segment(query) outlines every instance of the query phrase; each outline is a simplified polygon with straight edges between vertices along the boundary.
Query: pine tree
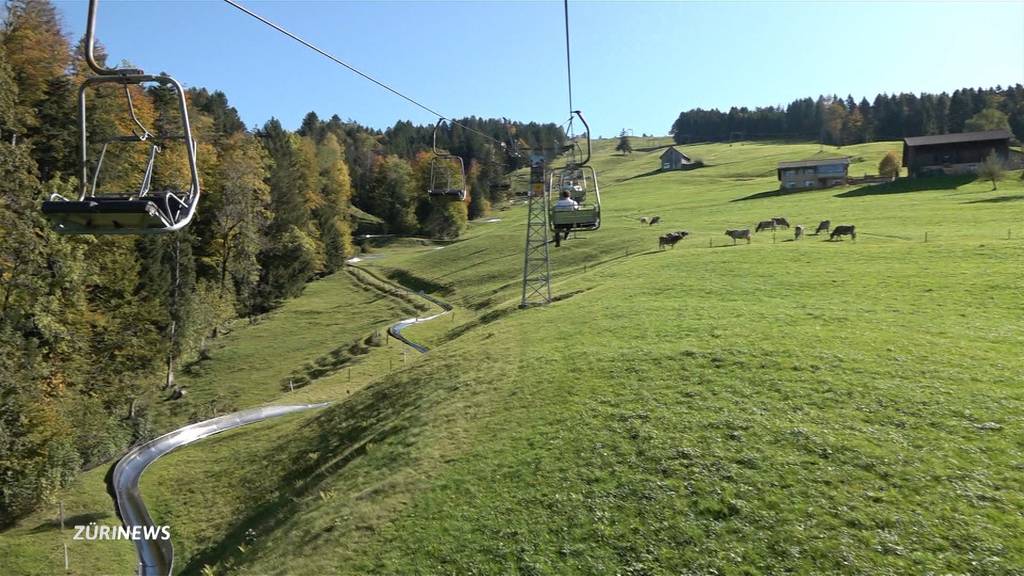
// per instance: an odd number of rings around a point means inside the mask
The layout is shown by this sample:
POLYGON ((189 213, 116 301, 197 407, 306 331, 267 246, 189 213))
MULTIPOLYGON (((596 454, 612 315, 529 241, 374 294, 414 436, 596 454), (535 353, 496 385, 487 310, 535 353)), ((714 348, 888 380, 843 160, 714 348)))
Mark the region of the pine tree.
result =
POLYGON ((619 141, 615 149, 624 155, 632 153, 633 149, 629 140, 626 130, 622 130, 620 134, 619 141))

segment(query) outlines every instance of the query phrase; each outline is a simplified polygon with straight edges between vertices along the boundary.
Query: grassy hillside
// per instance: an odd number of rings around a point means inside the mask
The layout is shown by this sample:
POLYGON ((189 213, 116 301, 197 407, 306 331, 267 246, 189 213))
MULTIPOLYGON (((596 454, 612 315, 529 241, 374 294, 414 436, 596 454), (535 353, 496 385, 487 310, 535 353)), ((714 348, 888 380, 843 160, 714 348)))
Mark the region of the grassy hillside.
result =
MULTIPOLYGON (((237 322, 231 332, 213 342, 208 359, 183 368, 177 381, 189 391, 185 399, 158 406, 158 429, 166 432, 187 422, 265 403, 299 403, 343 399, 373 380, 401 367, 405 356, 398 343, 381 341, 379 346, 367 343, 374 333, 384 334, 384 328, 396 318, 416 314, 415 299, 400 300, 360 282, 350 273, 341 273, 308 285, 304 295, 254 323, 237 322), (293 380, 294 392, 286 385, 293 380)), ((154 518, 171 525, 179 565, 212 542, 222 539, 236 517, 261 496, 261 487, 288 476, 296 445, 287 439, 308 425, 313 416, 305 414, 255 425, 205 441, 200 445, 169 457, 143 475, 142 490, 154 518)), ((63 567, 62 541, 69 544, 72 574, 129 574, 136 562, 134 548, 130 542, 73 541, 70 528, 61 534, 56 523, 56 503, 23 520, 16 528, 0 533, 0 557, 4 558, 2 574, 53 574, 63 567)), ((107 465, 84 473, 62 496, 68 525, 95 523, 118 525, 104 482, 107 465)))
MULTIPOLYGON (((373 440, 371 453, 325 470, 317 489, 333 494, 329 503, 308 496, 286 514, 250 520, 259 542, 245 553, 228 556, 241 573, 433 573, 622 574, 832 572, 863 573, 1006 573, 1024 569, 1019 510, 1024 498, 1020 410, 1024 402, 1019 262, 1024 253, 1018 204, 1024 189, 1016 179, 992 193, 988 184, 945 179, 774 196, 776 161, 814 157, 818 145, 735 144, 686 147, 711 165, 698 171, 650 175, 660 151, 612 156, 612 142, 602 142, 595 163, 602 177, 605 221, 602 229, 552 252, 557 294, 573 296, 544 309, 516 312, 523 209, 498 212, 501 222, 477 223, 466 241, 443 248, 401 248, 370 264, 384 272, 445 294, 464 307, 459 326, 428 325, 412 329, 437 346, 430 357, 376 390, 396 402, 358 442, 373 440), (723 230, 777 215, 812 226, 822 219, 855 224, 861 232, 856 243, 759 235, 752 244, 732 247, 723 230), (656 251, 658 232, 678 228, 694 234, 674 250, 656 251), (652 228, 639 225, 639 215, 660 215, 665 224, 652 228)), ((824 154, 849 154, 869 173, 894 142, 824 150, 824 154)), ((339 407, 322 416, 321 424, 337 427, 339 407)))
MULTIPOLYGON (((181 573, 300 574, 607 574, 946 573, 1005 574, 1023 571, 1024 491, 1023 377, 1024 313, 1020 307, 1024 188, 1017 172, 993 192, 990 184, 943 178, 777 195, 775 163, 824 155, 850 155, 853 175, 872 171, 893 142, 834 148, 798 144, 742 143, 682 147, 710 166, 692 172, 654 173, 661 149, 618 157, 608 139, 598 143, 594 164, 601 175, 603 228, 552 249, 555 305, 517 311, 525 210, 519 205, 472 224, 466 240, 441 247, 409 243, 381 250, 362 266, 458 304, 454 318, 411 328, 408 335, 427 341, 433 351, 392 371, 379 370, 351 389, 337 372, 281 399, 344 398, 321 413, 235 432, 162 460, 144 477, 143 488, 157 521, 171 524, 181 573), (857 242, 763 234, 735 247, 723 232, 774 216, 811 226, 824 219, 858 226, 857 242), (671 250, 657 251, 658 234, 683 228, 693 235, 671 250), (643 215, 663 218, 658 227, 640 225, 643 215)), ((316 336, 327 328, 295 316, 243 330, 219 354, 222 359, 290 333, 296 347, 333 348, 316 336)), ((287 356, 233 386, 258 402, 280 394, 280 380, 308 357, 287 356)), ((37 535, 27 526, 0 539, 0 554, 22 553, 37 535)), ((231 372, 226 362, 219 375, 197 377, 195 398, 211 398, 231 372)), ((312 292, 294 304, 314 314, 326 305, 312 292)), ((395 364, 396 350, 371 354, 368 361, 395 364)), ((93 555, 97 545, 81 542, 79 555, 93 555)), ((126 555, 97 566, 128 566, 126 555)), ((343 340, 366 326, 336 335, 343 340)))

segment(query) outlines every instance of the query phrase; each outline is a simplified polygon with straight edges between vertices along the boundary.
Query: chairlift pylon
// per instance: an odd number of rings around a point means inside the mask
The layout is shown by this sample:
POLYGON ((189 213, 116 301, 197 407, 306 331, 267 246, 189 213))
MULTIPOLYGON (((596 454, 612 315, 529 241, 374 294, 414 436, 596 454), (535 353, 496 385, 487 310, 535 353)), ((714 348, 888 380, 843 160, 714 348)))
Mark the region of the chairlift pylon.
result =
POLYGON ((432 146, 433 155, 430 166, 430 180, 427 192, 431 198, 438 198, 456 201, 465 201, 468 195, 467 191, 466 174, 463 159, 459 156, 437 149, 437 133, 440 126, 446 120, 442 117, 435 125, 433 133, 432 146), (453 178, 453 170, 457 162, 458 178, 453 178))
POLYGON ((81 85, 78 98, 80 139, 81 191, 76 201, 54 193, 42 206, 42 213, 51 223, 55 231, 65 234, 128 235, 168 233, 182 229, 192 221, 199 201, 200 187, 196 158, 196 145, 191 132, 184 88, 173 78, 164 74, 156 75, 146 74, 143 70, 131 68, 106 68, 96 63, 94 50, 95 28, 98 0, 90 0, 85 41, 85 59, 95 75, 88 78, 81 85), (86 91, 101 84, 121 84, 125 90, 128 110, 134 126, 130 135, 117 135, 104 142, 91 179, 88 154, 89 145, 86 114, 86 91), (151 145, 148 162, 138 190, 112 194, 97 194, 98 177, 109 145, 116 143, 145 143, 151 145), (128 87, 154 83, 173 88, 177 95, 182 129, 180 134, 154 135, 138 120, 128 87), (155 191, 151 189, 153 169, 161 144, 168 141, 182 141, 185 146, 190 172, 189 190, 167 189, 155 191))

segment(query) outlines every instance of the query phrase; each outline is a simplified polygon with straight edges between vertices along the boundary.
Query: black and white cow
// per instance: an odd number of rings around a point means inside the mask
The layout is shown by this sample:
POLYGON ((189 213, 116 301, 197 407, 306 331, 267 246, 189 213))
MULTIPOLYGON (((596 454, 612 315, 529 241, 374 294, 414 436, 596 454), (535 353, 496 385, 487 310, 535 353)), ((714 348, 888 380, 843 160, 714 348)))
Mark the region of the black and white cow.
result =
POLYGON ((840 225, 835 227, 832 231, 830 236, 830 240, 834 240, 837 238, 842 241, 842 236, 848 235, 854 240, 856 240, 855 226, 851 225, 840 225))
POLYGON ((735 245, 738 239, 745 239, 749 245, 751 241, 751 233, 749 229, 742 229, 740 230, 728 230, 724 233, 728 236, 733 239, 735 245))

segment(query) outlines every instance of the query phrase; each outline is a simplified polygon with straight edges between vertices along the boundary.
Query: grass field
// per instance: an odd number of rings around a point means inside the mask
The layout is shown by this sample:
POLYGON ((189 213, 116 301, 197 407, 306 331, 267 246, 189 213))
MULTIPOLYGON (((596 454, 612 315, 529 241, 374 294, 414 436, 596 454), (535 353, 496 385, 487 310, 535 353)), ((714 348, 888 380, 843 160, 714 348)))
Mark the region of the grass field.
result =
MULTIPOLYGON (((308 285, 304 295, 251 325, 242 321, 212 345, 209 359, 182 369, 177 382, 189 391, 184 400, 159 406, 157 423, 160 431, 168 431, 187 422, 266 403, 301 403, 345 399, 369 382, 401 367, 406 355, 398 343, 381 341, 382 346, 366 345, 366 339, 375 333, 383 334, 393 319, 417 314, 413 301, 393 298, 358 281, 349 273, 341 273, 308 285), (294 392, 286 386, 293 379, 294 392), (359 342, 357 354, 350 349, 359 342)), ((160 461, 144 474, 141 489, 155 519, 173 526, 177 568, 185 567, 188 559, 226 535, 237 516, 264 496, 260 489, 289 475, 288 461, 301 446, 288 439, 309 424, 312 415, 300 415, 255 425, 216 437, 160 461)), ((0 574, 51 574, 63 573, 63 542, 69 543, 71 574, 130 574, 136 561, 134 547, 130 542, 73 541, 71 529, 59 533, 56 503, 23 520, 16 528, 0 533, 0 574)), ((62 494, 68 526, 93 522, 118 525, 104 482, 107 465, 82 474, 72 487, 62 494)))
MULTIPOLYGON (((552 250, 553 291, 563 299, 547 307, 518 311, 524 208, 496 211, 497 222, 474 222, 465 240, 441 247, 408 243, 376 251, 380 258, 363 262, 378 274, 439 295, 457 305, 453 318, 413 327, 406 334, 431 346, 431 352, 393 370, 374 369, 350 388, 339 371, 285 395, 280 380, 336 346, 371 331, 377 319, 403 316, 399 300, 369 316, 338 311, 339 325, 300 320, 343 302, 318 284, 351 282, 343 276, 319 282, 276 317, 231 335, 194 385, 197 406, 230 392, 239 408, 247 402, 342 399, 322 412, 227 434, 159 461, 144 477, 142 489, 158 522, 171 524, 181 573, 296 574, 755 574, 804 573, 889 574, 1012 574, 1024 572, 1024 409, 1024 311, 1021 307, 1024 188, 1017 171, 998 186, 950 178, 776 195, 775 163, 823 155, 850 155, 853 175, 872 171, 893 142, 823 149, 811 144, 743 143, 683 147, 710 166, 692 172, 654 173, 660 149, 619 157, 608 140, 598 142, 594 161, 602 183, 603 226, 552 250), (723 232, 775 216, 813 227, 820 220, 857 225, 857 242, 765 233, 735 247, 723 232), (295 351, 221 388, 250 355, 282 337, 295 351), (657 251, 658 234, 683 229, 692 235, 671 250, 657 251), (659 227, 641 226, 644 216, 662 216, 659 227)), ((0 556, 52 560, 53 529, 39 531, 42 515, 0 536, 0 556)), ((131 571, 131 548, 76 543, 88 573, 131 571)), ((91 512, 102 509, 102 483, 87 473, 76 491, 91 512)), ((366 362, 395 363, 396 350, 368 354, 366 362)), ((52 573, 19 561, 13 573, 52 573)))

